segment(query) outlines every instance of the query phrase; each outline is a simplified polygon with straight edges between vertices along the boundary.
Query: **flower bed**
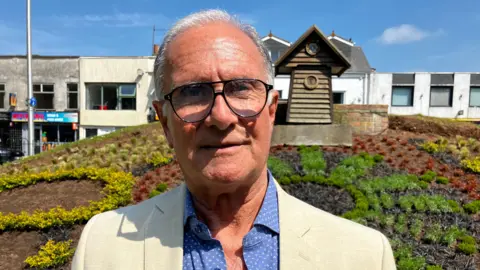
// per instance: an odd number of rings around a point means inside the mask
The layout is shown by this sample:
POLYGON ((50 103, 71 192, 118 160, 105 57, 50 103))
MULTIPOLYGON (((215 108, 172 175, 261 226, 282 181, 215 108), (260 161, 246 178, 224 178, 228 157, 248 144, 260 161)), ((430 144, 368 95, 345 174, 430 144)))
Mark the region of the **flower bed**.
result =
POLYGON ((96 214, 117 208, 128 204, 131 200, 131 192, 134 182, 133 177, 129 174, 107 169, 98 169, 88 168, 68 171, 60 170, 54 173, 46 172, 35 174, 25 174, 0 178, 0 192, 6 190, 34 184, 41 181, 49 182, 70 179, 86 179, 105 182, 105 186, 102 192, 105 194, 105 198, 100 201, 92 202, 86 207, 77 207, 69 211, 61 207, 57 207, 46 211, 36 211, 31 214, 24 212, 17 214, 10 213, 5 215, 0 212, 0 231, 34 229, 43 229, 60 225, 71 225, 87 221, 96 214))

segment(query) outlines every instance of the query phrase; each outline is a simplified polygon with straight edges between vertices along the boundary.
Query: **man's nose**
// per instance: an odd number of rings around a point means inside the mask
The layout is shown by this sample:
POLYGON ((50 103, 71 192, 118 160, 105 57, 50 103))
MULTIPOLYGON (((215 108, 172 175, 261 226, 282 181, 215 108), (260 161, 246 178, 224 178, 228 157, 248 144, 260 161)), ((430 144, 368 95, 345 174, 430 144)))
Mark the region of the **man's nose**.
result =
MULTIPOLYGON (((238 117, 232 112, 223 96, 216 94, 214 100, 212 109, 210 113, 204 121, 207 126, 216 126, 218 129, 223 130, 227 129, 230 126, 238 122, 238 117)), ((222 91, 222 85, 214 88, 216 93, 222 91)))

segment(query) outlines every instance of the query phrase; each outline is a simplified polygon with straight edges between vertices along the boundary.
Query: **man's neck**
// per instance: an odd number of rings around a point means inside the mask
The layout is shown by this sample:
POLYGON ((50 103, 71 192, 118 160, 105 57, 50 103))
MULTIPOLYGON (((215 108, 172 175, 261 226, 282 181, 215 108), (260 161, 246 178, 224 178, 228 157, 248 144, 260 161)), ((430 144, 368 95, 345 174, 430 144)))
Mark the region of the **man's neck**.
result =
POLYGON ((197 190, 191 190, 193 202, 197 217, 209 227, 213 237, 220 233, 234 236, 243 237, 250 230, 263 202, 266 192, 268 184, 268 175, 265 169, 261 176, 251 184, 245 185, 241 185, 226 192, 221 192, 215 193, 214 189, 209 192, 194 192, 197 190))

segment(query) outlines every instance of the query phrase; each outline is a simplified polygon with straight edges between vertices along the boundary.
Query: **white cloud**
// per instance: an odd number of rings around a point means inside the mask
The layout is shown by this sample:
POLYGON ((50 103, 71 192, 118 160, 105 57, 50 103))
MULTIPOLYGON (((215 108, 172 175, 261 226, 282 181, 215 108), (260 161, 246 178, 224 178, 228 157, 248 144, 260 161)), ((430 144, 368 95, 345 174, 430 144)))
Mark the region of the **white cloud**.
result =
POLYGON ((153 25, 159 25, 164 26, 170 23, 170 19, 161 14, 136 13, 128 13, 116 12, 113 14, 108 15, 102 14, 94 14, 76 15, 70 16, 66 15, 60 16, 53 16, 53 19, 61 23, 66 27, 86 27, 93 26, 116 27, 153 27, 153 25))
POLYGON ((403 44, 410 43, 423 40, 429 37, 437 36, 445 34, 445 30, 441 29, 434 31, 423 30, 413 25, 409 24, 404 24, 392 27, 385 29, 381 36, 376 39, 381 43, 386 45, 395 44, 403 44))

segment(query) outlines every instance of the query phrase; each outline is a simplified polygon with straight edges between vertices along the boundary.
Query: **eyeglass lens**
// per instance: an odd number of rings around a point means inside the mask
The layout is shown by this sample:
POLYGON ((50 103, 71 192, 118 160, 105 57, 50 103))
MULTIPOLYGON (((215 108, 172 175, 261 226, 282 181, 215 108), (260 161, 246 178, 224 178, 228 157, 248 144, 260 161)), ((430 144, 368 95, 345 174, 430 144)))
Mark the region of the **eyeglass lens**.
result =
MULTIPOLYGON (((212 84, 208 83, 200 83, 198 84, 186 85, 175 90, 172 94, 171 101, 176 114, 185 121, 190 122, 200 121, 205 118, 210 111, 214 103, 214 92, 212 84)), ((235 80, 225 83, 224 88, 224 93, 227 104, 233 112, 242 117, 250 117, 259 113, 265 105, 267 93, 265 86, 262 82, 255 80, 235 80)))

